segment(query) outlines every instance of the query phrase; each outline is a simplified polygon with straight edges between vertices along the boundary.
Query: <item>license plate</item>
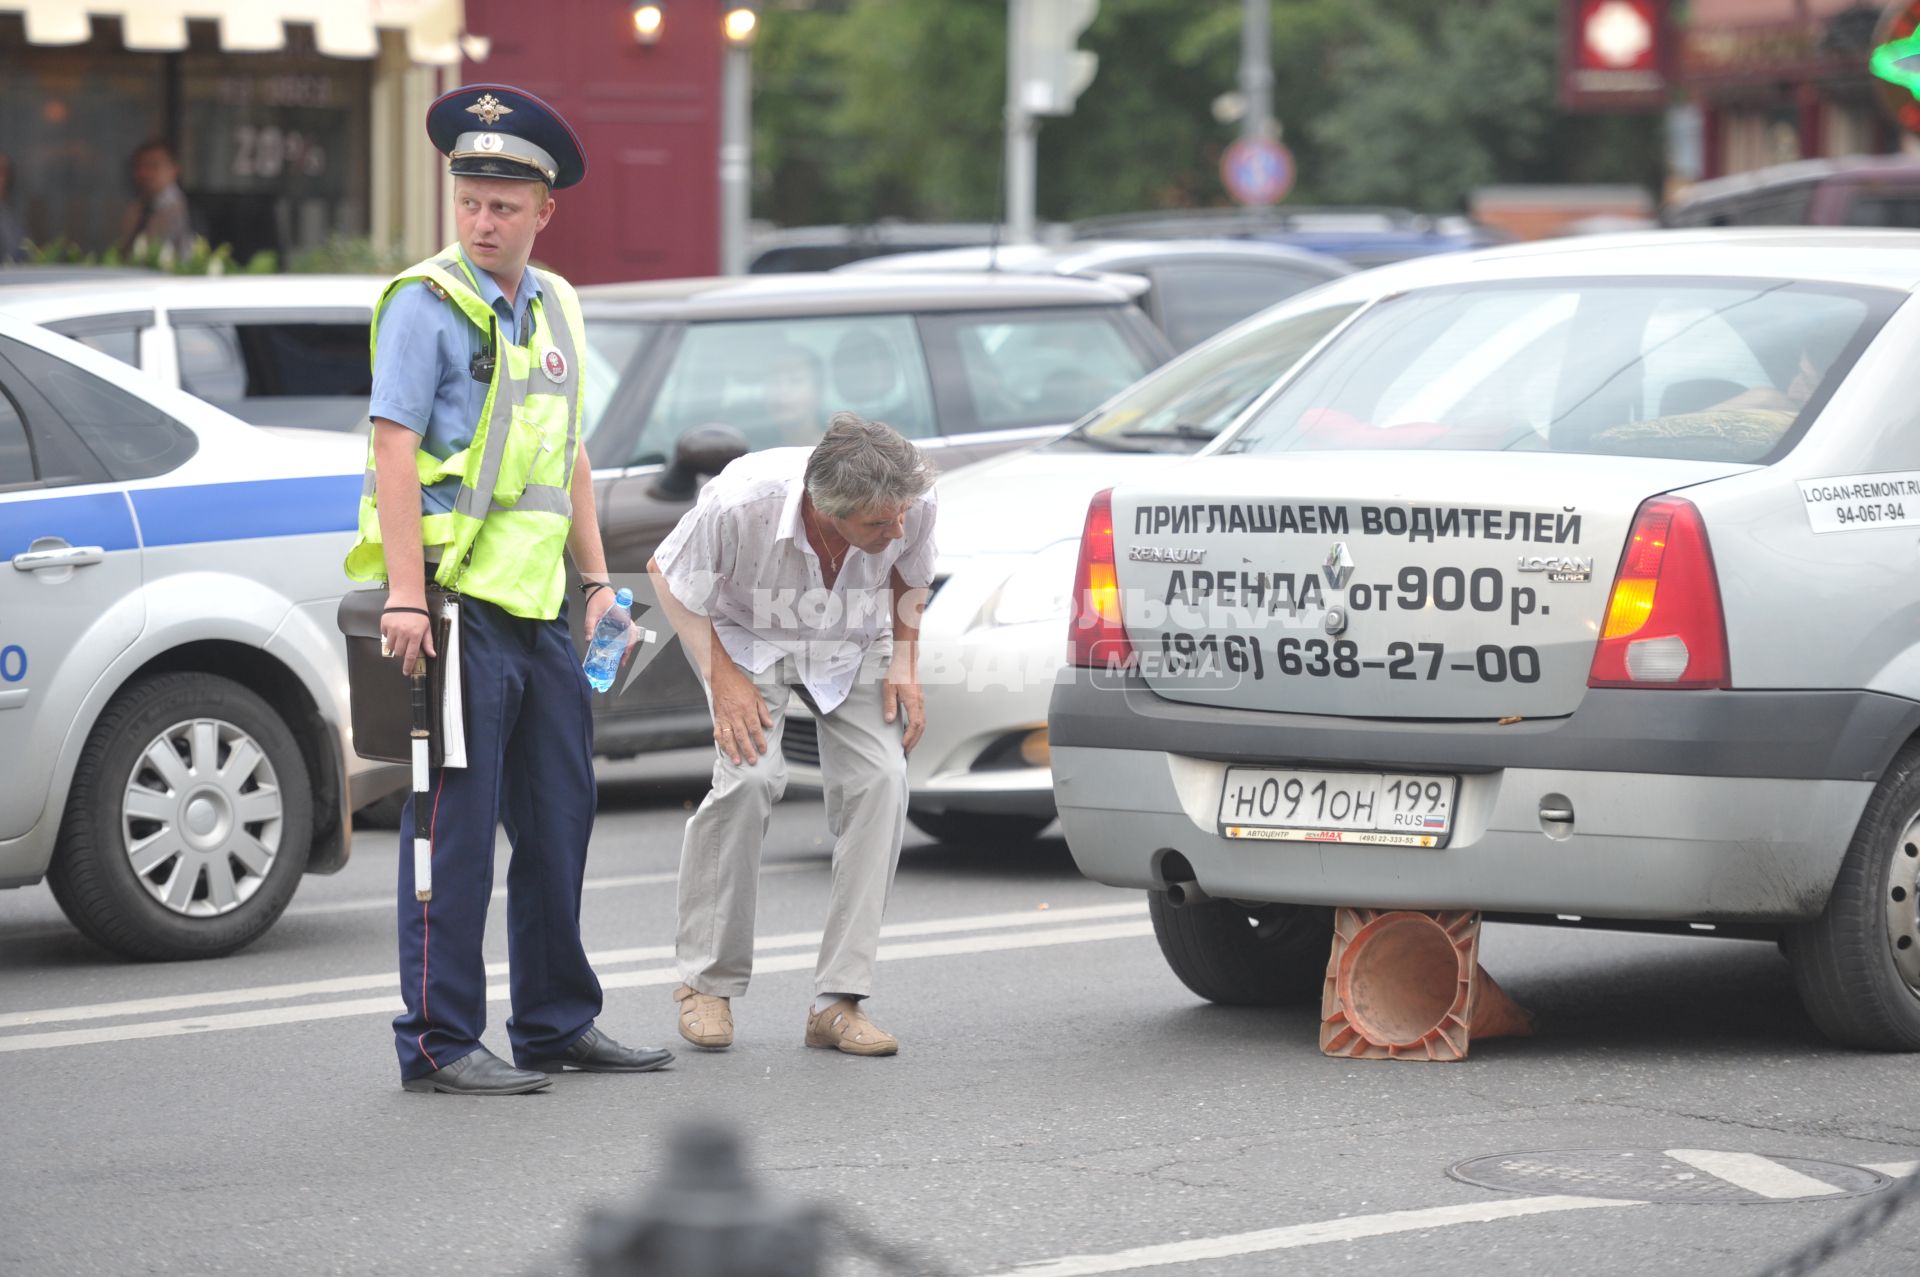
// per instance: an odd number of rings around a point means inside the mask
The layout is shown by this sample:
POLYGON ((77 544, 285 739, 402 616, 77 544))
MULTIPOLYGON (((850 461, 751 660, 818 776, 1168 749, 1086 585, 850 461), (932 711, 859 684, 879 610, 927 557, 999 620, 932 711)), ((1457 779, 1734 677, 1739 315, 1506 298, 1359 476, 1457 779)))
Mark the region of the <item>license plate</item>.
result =
POLYGON ((1227 770, 1219 811, 1221 834, 1230 838, 1430 847, 1444 846, 1449 833, 1458 779, 1452 776, 1338 772, 1236 767, 1227 770))

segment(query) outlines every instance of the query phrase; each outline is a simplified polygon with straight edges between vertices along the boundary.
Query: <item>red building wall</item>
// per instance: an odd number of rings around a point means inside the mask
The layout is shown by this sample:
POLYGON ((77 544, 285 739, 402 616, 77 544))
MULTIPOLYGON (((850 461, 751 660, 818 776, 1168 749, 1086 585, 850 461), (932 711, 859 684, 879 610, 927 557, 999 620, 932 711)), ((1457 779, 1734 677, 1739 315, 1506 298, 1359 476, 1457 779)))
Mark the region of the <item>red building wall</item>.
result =
POLYGON ((465 0, 468 31, 492 44, 485 62, 464 64, 464 81, 510 83, 540 97, 561 112, 583 140, 589 172, 581 185, 557 194, 559 208, 536 248, 537 258, 577 284, 711 274, 718 270, 718 146, 723 43, 720 0, 672 0, 659 44, 644 47, 634 39, 628 0, 465 0))

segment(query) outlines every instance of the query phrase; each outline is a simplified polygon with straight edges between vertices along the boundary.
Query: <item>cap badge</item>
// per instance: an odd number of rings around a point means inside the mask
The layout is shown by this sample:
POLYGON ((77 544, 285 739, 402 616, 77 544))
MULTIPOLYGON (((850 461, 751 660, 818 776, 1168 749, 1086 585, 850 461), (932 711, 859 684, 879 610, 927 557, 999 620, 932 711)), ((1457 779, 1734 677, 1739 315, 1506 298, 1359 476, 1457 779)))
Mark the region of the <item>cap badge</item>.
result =
POLYGON ((513 112, 513 108, 504 105, 490 92, 480 97, 477 102, 466 108, 467 112, 474 114, 485 124, 490 127, 496 124, 504 116, 513 112))
POLYGON ((563 354, 558 349, 548 349, 542 362, 543 372, 550 382, 557 384, 565 380, 568 368, 567 362, 563 354))
POLYGON ((474 145, 477 150, 484 152, 501 152, 504 148, 504 141, 501 135, 496 133, 484 133, 477 136, 474 140, 474 145))

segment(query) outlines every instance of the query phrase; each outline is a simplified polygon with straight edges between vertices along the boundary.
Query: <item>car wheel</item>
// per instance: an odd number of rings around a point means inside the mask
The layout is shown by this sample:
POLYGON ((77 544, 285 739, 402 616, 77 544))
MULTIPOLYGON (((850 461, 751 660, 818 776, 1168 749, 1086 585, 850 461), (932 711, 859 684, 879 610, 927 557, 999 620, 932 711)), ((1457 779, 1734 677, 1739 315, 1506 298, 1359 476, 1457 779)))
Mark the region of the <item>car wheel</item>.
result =
POLYGON ((212 957, 231 953, 256 939, 279 917, 297 886, 310 854, 313 801, 302 752, 285 722, 263 698, 235 682, 203 673, 173 673, 140 680, 117 696, 94 726, 76 769, 48 879, 59 905, 82 933, 110 950, 136 959, 163 960, 212 957))
POLYGON ((1792 929, 1788 949, 1797 989, 1810 1016, 1829 1038, 1844 1045, 1891 1051, 1920 1051, 1920 748, 1908 747, 1898 755, 1871 795, 1820 918, 1792 929))
POLYGON ((1292 1006, 1319 1002, 1332 945, 1333 915, 1328 908, 1281 904, 1255 905, 1215 898, 1174 906, 1163 891, 1149 893, 1150 918, 1163 955, 1176 976, 1195 994, 1217 1004, 1245 1006, 1292 1006))
POLYGON ((1052 821, 1053 817, 1020 814, 955 811, 933 812, 909 808, 908 819, 920 830, 940 842, 958 844, 1022 843, 1031 841, 1052 821))

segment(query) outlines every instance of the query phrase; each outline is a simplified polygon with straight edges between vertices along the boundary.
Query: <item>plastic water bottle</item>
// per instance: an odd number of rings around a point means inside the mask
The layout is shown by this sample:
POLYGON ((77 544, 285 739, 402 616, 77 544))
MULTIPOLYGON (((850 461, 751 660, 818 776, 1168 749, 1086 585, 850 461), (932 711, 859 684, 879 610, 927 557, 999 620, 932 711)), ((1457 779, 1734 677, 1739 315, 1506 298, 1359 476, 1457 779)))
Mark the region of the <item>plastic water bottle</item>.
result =
POLYGON ((612 685, 627 647, 632 623, 630 611, 633 596, 629 589, 621 588, 616 591, 614 605, 603 614, 594 630, 584 662, 584 668, 587 679, 596 692, 607 692, 612 685))

